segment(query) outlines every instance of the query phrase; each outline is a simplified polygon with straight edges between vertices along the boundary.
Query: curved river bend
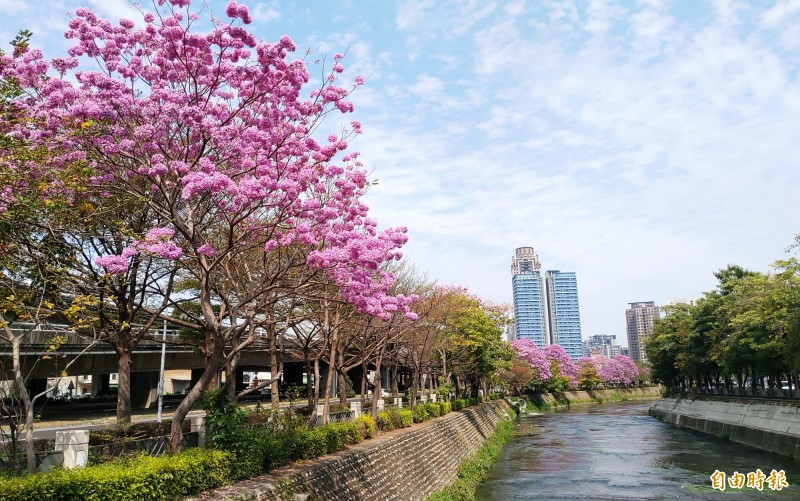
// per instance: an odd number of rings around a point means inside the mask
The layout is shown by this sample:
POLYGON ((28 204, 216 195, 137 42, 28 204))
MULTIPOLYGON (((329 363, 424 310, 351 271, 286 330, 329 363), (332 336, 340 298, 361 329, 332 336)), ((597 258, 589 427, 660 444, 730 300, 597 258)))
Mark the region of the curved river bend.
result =
POLYGON ((747 448, 736 444, 665 424, 646 414, 651 401, 574 407, 568 410, 521 417, 517 435, 509 440, 485 483, 476 494, 477 500, 580 499, 800 499, 800 463, 787 458, 747 448), (716 469, 729 475, 735 472, 747 474, 759 469, 769 477, 772 470, 784 470, 789 486, 779 491, 773 490, 764 481, 762 493, 753 488, 731 489, 727 484, 724 492, 712 489, 710 476, 716 469))

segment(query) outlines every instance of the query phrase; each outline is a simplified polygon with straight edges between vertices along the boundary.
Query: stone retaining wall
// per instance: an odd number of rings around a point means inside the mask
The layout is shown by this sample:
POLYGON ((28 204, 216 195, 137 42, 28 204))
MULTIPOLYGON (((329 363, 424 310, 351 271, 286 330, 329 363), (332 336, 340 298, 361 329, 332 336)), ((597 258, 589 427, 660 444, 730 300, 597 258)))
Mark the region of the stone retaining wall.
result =
POLYGON ((533 405, 539 405, 544 404, 549 407, 555 407, 586 403, 596 403, 604 401, 617 401, 641 399, 653 399, 660 398, 661 394, 661 387, 657 386, 651 386, 647 387, 641 387, 595 390, 580 390, 552 393, 537 395, 533 405))
POLYGON ((239 499, 246 500, 393 500, 420 500, 453 482, 461 462, 475 453, 501 420, 509 415, 509 406, 503 401, 496 401, 475 406, 402 430, 397 430, 337 453, 313 460, 301 465, 292 465, 262 476, 211 491, 199 496, 198 500, 239 499))
POLYGON ((724 438, 737 443, 795 458, 800 458, 800 403, 779 400, 771 401, 760 399, 737 399, 726 397, 697 396, 693 398, 665 398, 658 402, 649 410, 649 414, 665 422, 724 438))

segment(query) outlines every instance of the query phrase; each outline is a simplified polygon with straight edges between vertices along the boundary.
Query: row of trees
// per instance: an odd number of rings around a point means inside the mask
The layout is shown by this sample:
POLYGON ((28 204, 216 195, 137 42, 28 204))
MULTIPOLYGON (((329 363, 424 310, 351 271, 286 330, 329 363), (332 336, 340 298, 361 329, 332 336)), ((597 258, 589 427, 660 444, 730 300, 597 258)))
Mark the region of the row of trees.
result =
POLYGON ((62 323, 94 342, 108 343, 117 354, 119 378, 117 420, 129 421, 131 360, 138 343, 165 321, 182 332, 181 344, 194 347, 205 359, 203 374, 176 409, 172 422, 171 451, 180 447, 182 421, 204 391, 213 385, 221 371, 226 375, 221 394, 236 399, 235 375, 242 352, 261 342, 268 347, 272 379, 244 392, 272 386, 273 405, 279 405, 278 382, 288 353, 306 362, 310 404, 331 404, 333 379, 339 377, 340 399, 344 400, 345 374, 357 367, 375 369, 376 380, 362 380, 362 387, 381 388, 381 367, 389 365, 396 392, 398 367, 412 371, 413 388, 452 384, 461 392, 490 384, 496 371, 511 360, 511 351, 500 340, 506 309, 483 302, 461 289, 435 286, 400 261, 406 228, 378 229, 361 198, 370 185, 357 153, 347 153, 348 142, 362 130, 357 120, 338 125, 323 140, 324 118, 354 110, 347 96, 364 81, 359 76, 348 86, 340 85, 342 55, 316 61, 318 76, 312 77, 304 60, 289 60, 295 44, 286 35, 275 43, 259 42, 243 27, 251 21, 247 7, 230 1, 225 11, 230 20, 212 19, 210 32, 197 32, 201 20, 186 0, 160 1, 139 20, 107 21, 88 9, 77 9, 64 36, 74 42, 64 57, 48 60, 29 44, 31 34, 23 30, 0 59, 0 328, 11 348, 15 388, 25 409, 29 469, 33 469, 33 398, 26 389, 20 350, 35 327, 62 323))
POLYGON ((591 358, 585 356, 574 362, 560 345, 548 345, 541 349, 532 341, 528 339, 513 341, 512 346, 516 356, 513 360, 510 372, 507 376, 508 387, 517 393, 525 391, 542 392, 559 392, 574 388, 593 389, 603 386, 628 385, 638 380, 641 374, 636 363, 628 357, 619 355, 612 358, 602 357, 591 358))
POLYGON ((656 322, 653 333, 647 341, 645 349, 652 368, 653 379, 675 388, 706 387, 747 388, 755 394, 759 388, 768 389, 779 387, 783 381, 791 387, 797 388, 800 368, 800 263, 795 257, 773 263, 774 272, 766 274, 747 270, 737 266, 730 266, 715 273, 718 283, 717 289, 706 293, 695 306, 679 305, 667 309, 665 317, 656 322))

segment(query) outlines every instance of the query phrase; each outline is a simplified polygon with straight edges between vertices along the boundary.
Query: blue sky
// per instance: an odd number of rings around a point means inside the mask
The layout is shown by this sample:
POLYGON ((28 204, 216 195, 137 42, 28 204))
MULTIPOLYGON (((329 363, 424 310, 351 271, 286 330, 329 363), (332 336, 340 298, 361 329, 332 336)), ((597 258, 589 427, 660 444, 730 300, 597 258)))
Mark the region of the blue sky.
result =
MULTIPOLYGON (((298 45, 298 58, 308 46, 322 55, 347 51, 345 78, 363 75, 368 81, 354 96, 357 117, 365 131, 352 145, 379 183, 366 198, 381 226, 409 226, 411 238, 404 251, 421 270, 441 282, 461 284, 490 301, 511 301, 510 259, 516 246, 535 246, 544 268, 577 272, 584 335, 615 334, 625 343, 624 311, 628 302, 693 297, 715 286, 713 271, 732 263, 763 271, 781 257, 800 229, 797 221, 800 153, 800 1, 508 1, 355 1, 247 2, 255 21, 249 28, 266 41, 288 33, 298 45)), ((30 28, 48 57, 61 55, 68 11, 87 4, 107 17, 141 19, 124 0, 48 1, 0 0, 0 38, 9 41, 20 28, 30 28)), ((209 0, 208 7, 222 17, 226 2, 209 0)))

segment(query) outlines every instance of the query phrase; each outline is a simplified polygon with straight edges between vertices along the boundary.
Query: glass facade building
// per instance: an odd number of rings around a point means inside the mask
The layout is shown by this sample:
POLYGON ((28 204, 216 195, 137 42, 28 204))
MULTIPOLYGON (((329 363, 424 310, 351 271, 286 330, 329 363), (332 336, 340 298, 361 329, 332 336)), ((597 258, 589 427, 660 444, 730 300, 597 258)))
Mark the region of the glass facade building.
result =
POLYGON ((514 314, 515 318, 514 327, 515 339, 531 339, 540 349, 549 344, 559 344, 571 358, 576 359, 582 357, 582 346, 577 281, 575 272, 548 271, 543 275, 538 257, 532 247, 521 247, 516 249, 515 255, 512 261, 512 281, 514 314))
POLYGON ((514 310, 515 316, 515 340, 530 339, 540 348, 544 347, 547 343, 545 316, 545 306, 543 282, 540 271, 531 271, 513 275, 512 280, 514 310))
POLYGON ((564 272, 557 270, 548 270, 545 276, 546 290, 548 302, 548 313, 550 337, 550 344, 559 344, 574 361, 582 356, 582 349, 581 328, 577 282, 576 274, 572 272, 564 272))

